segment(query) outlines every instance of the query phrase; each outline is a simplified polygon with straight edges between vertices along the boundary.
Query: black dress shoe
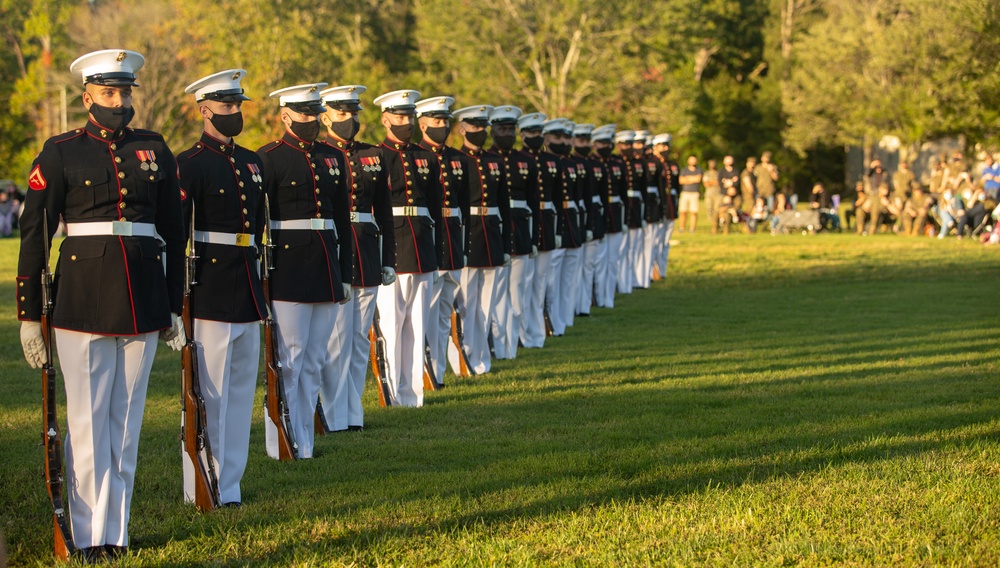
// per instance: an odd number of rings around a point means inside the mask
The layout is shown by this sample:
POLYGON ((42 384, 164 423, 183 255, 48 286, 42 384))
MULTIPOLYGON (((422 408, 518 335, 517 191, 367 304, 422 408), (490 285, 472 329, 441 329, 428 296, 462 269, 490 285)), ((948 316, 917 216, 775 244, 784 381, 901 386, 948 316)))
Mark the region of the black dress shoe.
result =
POLYGON ((106 559, 106 552, 104 546, 95 546, 93 547, 85 547, 78 550, 82 563, 89 565, 103 563, 106 559))
POLYGON ((238 501, 233 501, 231 502, 227 502, 222 504, 221 507, 223 508, 227 508, 234 509, 242 507, 242 503, 238 501))
POLYGON ((359 432, 363 431, 363 426, 357 425, 349 425, 348 427, 348 431, 355 432, 359 432))
POLYGON ((105 545, 104 548, 105 554, 109 559, 114 560, 118 559, 128 554, 128 547, 124 546, 109 545, 105 545))

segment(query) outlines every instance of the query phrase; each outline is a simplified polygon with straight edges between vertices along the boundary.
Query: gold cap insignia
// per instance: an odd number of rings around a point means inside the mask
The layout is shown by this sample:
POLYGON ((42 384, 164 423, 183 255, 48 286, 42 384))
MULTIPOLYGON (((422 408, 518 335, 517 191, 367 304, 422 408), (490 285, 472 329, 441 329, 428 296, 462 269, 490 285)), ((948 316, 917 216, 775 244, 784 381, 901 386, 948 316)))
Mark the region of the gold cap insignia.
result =
POLYGON ((318 89, 317 88, 316 86, 312 86, 309 90, 308 92, 314 92, 318 89))
POLYGON ((122 62, 126 57, 126 53, 123 51, 117 55, 116 60, 118 62, 122 62))
POLYGON ((239 72, 233 73, 232 80, 235 80, 233 81, 240 79, 241 73, 239 72))

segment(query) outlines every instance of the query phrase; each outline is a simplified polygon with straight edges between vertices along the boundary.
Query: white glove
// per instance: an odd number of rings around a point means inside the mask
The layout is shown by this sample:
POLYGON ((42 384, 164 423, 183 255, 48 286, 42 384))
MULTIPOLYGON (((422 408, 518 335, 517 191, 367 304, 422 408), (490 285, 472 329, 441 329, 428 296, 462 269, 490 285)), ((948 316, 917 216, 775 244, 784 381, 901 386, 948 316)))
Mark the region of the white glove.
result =
POLYGON ((22 321, 20 329, 20 337, 25 358, 31 368, 35 369, 40 368, 44 365, 44 361, 45 351, 40 322, 34 321, 22 321))
POLYGON ((511 255, 506 253, 504 253, 504 266, 509 266, 511 263, 511 255))
POLYGON ((587 230, 586 232, 586 236, 585 240, 588 241, 592 241, 594 237, 593 231, 591 230, 587 230))
POLYGON ((382 285, 390 285, 396 281, 396 273, 392 267, 384 266, 382 269, 382 285))
POLYGON ((560 235, 556 235, 555 238, 555 248, 557 248, 557 249, 562 247, 562 238, 560 235))
POLYGON ((173 351, 180 351, 187 342, 187 339, 182 320, 178 314, 171 313, 171 327, 160 331, 160 337, 173 351))
POLYGON ((533 258, 537 257, 538 252, 538 248, 537 245, 532 245, 532 251, 528 257, 533 258))
POLYGON ((469 260, 468 254, 464 254, 463 257, 463 264, 464 266, 468 266, 469 260))
POLYGON ((646 220, 642 220, 641 222, 641 226, 643 229, 647 227, 648 224, 646 220))
POLYGON ((343 287, 345 298, 338 303, 342 304, 346 304, 351 300, 352 296, 352 288, 351 284, 343 283, 343 287))

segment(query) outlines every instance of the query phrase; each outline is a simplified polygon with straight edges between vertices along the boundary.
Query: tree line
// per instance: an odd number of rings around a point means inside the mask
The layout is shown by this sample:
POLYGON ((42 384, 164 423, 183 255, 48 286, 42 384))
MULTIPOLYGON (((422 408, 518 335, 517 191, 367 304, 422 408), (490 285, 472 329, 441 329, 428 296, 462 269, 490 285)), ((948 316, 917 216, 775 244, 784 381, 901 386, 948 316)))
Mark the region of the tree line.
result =
MULTIPOLYGON (((239 143, 254 149, 282 131, 269 92, 285 86, 318 81, 366 84, 372 97, 401 87, 457 97, 457 105, 508 103, 577 121, 672 133, 678 158, 691 154, 706 158, 732 154, 738 159, 772 149, 788 180, 801 190, 820 180, 835 189, 842 183, 845 145, 872 145, 883 135, 894 135, 910 146, 945 135, 964 134, 972 143, 996 144, 1000 99, 1000 4, 994 0, 569 0, 558 2, 523 0, 333 0, 322 2, 299 0, 0 0, 0 31, 8 48, 0 54, 0 176, 23 185, 32 160, 46 138, 82 122, 81 79, 68 74, 69 62, 87 51, 116 47, 138 50, 147 58, 135 94, 136 116, 132 125, 162 132, 176 152, 193 142, 201 129, 193 99, 182 92, 185 85, 211 72, 238 67, 249 71, 244 84, 254 101, 244 106, 246 126, 239 143)), ((369 102, 363 112, 360 138, 372 142, 382 139, 377 110, 369 102)))

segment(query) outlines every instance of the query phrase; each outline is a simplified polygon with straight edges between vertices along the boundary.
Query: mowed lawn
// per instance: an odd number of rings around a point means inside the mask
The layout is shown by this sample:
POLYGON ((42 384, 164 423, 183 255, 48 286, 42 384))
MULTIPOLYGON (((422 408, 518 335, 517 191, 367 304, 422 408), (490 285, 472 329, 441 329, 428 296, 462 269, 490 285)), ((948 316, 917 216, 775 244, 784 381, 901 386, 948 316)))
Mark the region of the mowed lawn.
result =
MULTIPOLYGON (((489 376, 447 380, 446 390, 428 393, 422 409, 380 409, 369 382, 365 432, 320 437, 314 460, 282 464, 266 458, 259 388, 242 508, 203 515, 181 502, 178 356, 161 344, 151 380, 142 434, 131 524, 131 553, 122 566, 258 566, 809 565, 933 565, 994 566, 1000 564, 1000 333, 997 321, 1000 250, 966 242, 855 235, 677 235, 667 280, 618 299, 614 310, 597 309, 542 350, 521 351, 517 361, 496 363, 489 376)), ((51 564, 51 514, 42 477, 40 377, 22 361, 13 304, 17 242, 0 242, 0 516, 12 565, 51 564)))

